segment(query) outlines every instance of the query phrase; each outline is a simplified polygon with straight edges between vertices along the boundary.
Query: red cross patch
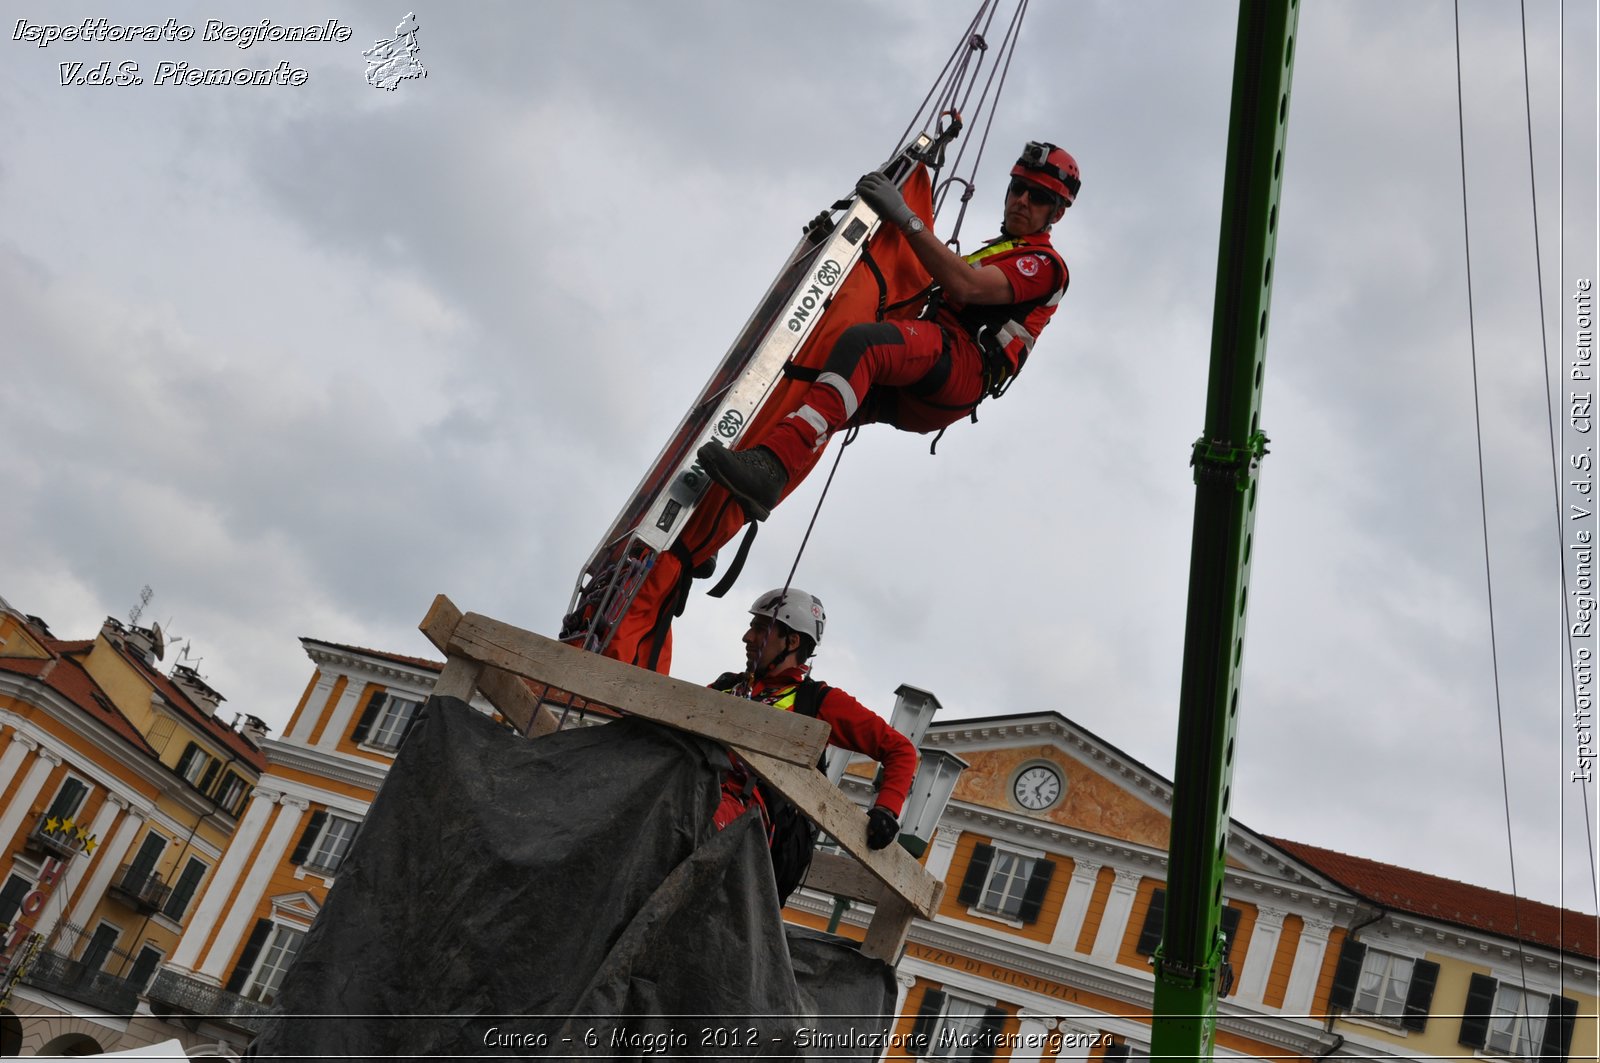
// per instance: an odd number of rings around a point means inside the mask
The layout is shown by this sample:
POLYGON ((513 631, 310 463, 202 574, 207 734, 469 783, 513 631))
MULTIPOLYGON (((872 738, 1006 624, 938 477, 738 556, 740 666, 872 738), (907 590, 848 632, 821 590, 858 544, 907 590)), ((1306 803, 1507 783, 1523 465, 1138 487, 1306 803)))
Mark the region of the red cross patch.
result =
POLYGON ((1026 277, 1032 277, 1036 275, 1040 268, 1040 262, 1038 258, 1030 255, 1020 258, 1017 263, 1016 267, 1019 273, 1026 277))

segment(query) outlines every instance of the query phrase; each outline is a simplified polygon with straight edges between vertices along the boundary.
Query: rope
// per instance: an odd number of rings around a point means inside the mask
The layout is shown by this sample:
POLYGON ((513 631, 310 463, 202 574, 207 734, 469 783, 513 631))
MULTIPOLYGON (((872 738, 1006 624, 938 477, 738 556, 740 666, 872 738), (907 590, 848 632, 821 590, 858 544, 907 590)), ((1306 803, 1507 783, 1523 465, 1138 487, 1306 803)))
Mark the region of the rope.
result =
POLYGON ((1484 570, 1488 608, 1491 660, 1508 855, 1513 903, 1513 936, 1518 944, 1523 993, 1527 994, 1526 973, 1526 958, 1523 953, 1520 923, 1520 896, 1516 881, 1516 866, 1512 833, 1508 774, 1506 764, 1503 712, 1501 698, 1489 538, 1483 453, 1480 390, 1476 347, 1467 192, 1459 8, 1459 0, 1454 2, 1456 84, 1458 103, 1458 129, 1467 301, 1478 475, 1480 488, 1480 518, 1484 551, 1484 570))

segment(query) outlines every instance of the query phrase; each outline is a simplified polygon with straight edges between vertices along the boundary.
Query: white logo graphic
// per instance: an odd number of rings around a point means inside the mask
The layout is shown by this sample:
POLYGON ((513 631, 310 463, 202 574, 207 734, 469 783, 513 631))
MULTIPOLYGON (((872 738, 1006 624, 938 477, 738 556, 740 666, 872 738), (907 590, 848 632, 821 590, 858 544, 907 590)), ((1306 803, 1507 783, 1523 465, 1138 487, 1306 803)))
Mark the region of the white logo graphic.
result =
POLYGON ((396 28, 394 38, 377 42, 362 53, 367 59, 366 81, 374 87, 394 91, 402 80, 426 77, 427 72, 415 56, 419 48, 417 41, 418 24, 414 13, 408 13, 396 28))
POLYGON ((1034 256, 1025 256, 1017 262, 1017 267, 1018 272, 1027 277, 1032 277, 1038 273, 1040 266, 1038 258, 1034 256))

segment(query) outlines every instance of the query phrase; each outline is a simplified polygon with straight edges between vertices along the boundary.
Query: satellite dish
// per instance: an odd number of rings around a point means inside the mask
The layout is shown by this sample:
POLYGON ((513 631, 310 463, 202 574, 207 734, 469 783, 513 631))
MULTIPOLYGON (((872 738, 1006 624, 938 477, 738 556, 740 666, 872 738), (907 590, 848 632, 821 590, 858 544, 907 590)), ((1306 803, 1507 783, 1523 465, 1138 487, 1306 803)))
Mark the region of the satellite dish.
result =
POLYGON ((165 642, 165 637, 158 622, 153 622, 151 627, 152 643, 152 650, 156 659, 160 660, 164 658, 165 642))

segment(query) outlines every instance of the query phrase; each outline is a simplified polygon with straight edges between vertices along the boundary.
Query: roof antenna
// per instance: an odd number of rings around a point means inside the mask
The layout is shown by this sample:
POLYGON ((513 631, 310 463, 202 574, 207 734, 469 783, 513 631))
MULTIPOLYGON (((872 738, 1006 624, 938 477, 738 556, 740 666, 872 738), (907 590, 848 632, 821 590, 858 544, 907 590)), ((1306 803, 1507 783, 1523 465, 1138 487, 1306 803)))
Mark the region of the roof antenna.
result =
POLYGON ((151 587, 146 583, 139 593, 139 601, 128 613, 129 626, 136 627, 144 609, 152 598, 154 593, 151 587))

